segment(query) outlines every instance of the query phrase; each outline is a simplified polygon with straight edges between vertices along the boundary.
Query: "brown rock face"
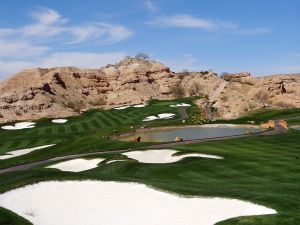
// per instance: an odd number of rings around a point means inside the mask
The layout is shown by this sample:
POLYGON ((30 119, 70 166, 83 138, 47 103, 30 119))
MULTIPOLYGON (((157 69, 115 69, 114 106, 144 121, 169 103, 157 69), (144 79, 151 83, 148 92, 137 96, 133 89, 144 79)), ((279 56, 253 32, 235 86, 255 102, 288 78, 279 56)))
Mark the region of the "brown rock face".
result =
POLYGON ((207 110, 214 109, 214 114, 207 112, 207 117, 235 118, 255 108, 270 107, 285 108, 300 107, 300 75, 279 75, 256 78, 245 72, 229 75, 229 79, 223 79, 211 72, 191 72, 181 76, 174 73, 166 66, 158 62, 147 60, 142 60, 130 58, 122 61, 117 64, 95 69, 82 69, 71 67, 66 67, 46 69, 35 69, 25 70, 10 78, 0 83, 0 123, 10 121, 36 119, 44 117, 66 117, 80 113, 80 111, 94 107, 110 108, 126 104, 135 104, 142 103, 150 99, 169 99, 173 98, 171 91, 175 84, 181 85, 185 91, 185 96, 194 96, 201 95, 206 97, 198 101, 199 106, 207 110), (264 92, 263 96, 267 96, 266 99, 257 99, 257 92, 264 92))

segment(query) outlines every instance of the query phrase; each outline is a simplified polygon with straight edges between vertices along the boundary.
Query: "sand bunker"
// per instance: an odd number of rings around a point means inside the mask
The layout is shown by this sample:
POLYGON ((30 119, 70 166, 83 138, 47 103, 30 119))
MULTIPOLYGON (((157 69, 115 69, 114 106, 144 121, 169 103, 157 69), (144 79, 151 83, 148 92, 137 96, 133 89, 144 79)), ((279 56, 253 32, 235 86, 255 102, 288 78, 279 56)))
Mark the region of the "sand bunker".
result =
POLYGON ((35 225, 57 225, 62 224, 67 225, 81 225, 85 224, 92 225, 106 224, 113 225, 127 224, 134 225, 152 225, 156 224, 171 225, 212 225, 220 221, 235 217, 242 216, 276 214, 275 210, 249 202, 239 200, 222 198, 207 198, 193 197, 189 198, 167 193, 152 189, 142 184, 95 181, 70 181, 58 182, 52 181, 50 182, 43 182, 10 191, 0 195, 0 206, 10 210, 25 218, 35 225))
POLYGON ((171 113, 161 113, 163 114, 159 114, 156 116, 149 116, 142 120, 145 121, 143 122, 150 121, 161 119, 170 119, 174 118, 175 114, 171 113))
POLYGON ((18 122, 20 123, 16 123, 15 125, 9 125, 3 126, 0 128, 7 130, 19 130, 24 129, 33 128, 35 127, 35 123, 33 122, 18 122))
POLYGON ((197 153, 193 153, 176 156, 172 155, 179 152, 174 150, 168 149, 162 149, 160 150, 154 150, 138 151, 134 151, 123 153, 125 155, 130 158, 134 159, 142 163, 170 163, 178 161, 184 158, 191 157, 211 158, 212 159, 223 159, 223 157, 212 155, 197 153))
POLYGON ((191 104, 183 103, 179 103, 175 105, 170 105, 170 107, 187 107, 191 106, 191 104))
POLYGON ((138 105, 133 105, 134 108, 141 108, 147 106, 146 104, 136 104, 138 105))
POLYGON ((69 120, 65 119, 54 119, 53 118, 52 123, 65 123, 69 120))
POLYGON ((110 164, 110 163, 124 161, 129 161, 126 159, 115 159, 117 160, 112 160, 107 162, 106 164, 110 164))
POLYGON ((84 159, 75 159, 66 161, 56 164, 52 165, 46 168, 54 168, 58 169, 62 171, 77 172, 79 172, 89 170, 97 167, 98 163, 106 159, 96 158, 98 159, 88 159, 90 160, 84 159))
POLYGON ((47 145, 35 147, 31 148, 23 149, 12 151, 5 153, 5 155, 0 155, 0 160, 11 158, 27 154, 33 151, 46 148, 56 145, 54 144, 49 144, 51 145, 47 145))
POLYGON ((141 108, 147 106, 146 104, 139 104, 135 105, 131 105, 118 107, 117 107, 113 109, 120 110, 125 109, 131 107, 137 108, 141 108))
POLYGON ((132 106, 120 106, 122 107, 117 107, 113 109, 120 110, 125 109, 130 107, 132 106))

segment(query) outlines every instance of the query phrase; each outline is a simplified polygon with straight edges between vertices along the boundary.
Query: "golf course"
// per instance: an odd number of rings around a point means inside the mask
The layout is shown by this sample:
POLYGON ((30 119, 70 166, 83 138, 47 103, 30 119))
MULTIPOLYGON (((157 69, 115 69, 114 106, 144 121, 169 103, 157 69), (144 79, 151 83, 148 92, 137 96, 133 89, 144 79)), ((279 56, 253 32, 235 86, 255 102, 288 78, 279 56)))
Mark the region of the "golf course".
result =
MULTIPOLYGON (((50 119, 36 120, 33 128, 10 130, 0 129, 0 156, 10 156, 0 160, 0 191, 3 196, 13 190, 35 184, 44 185, 52 181, 62 182, 71 181, 85 182, 90 181, 100 182, 100 186, 112 182, 117 182, 121 185, 128 183, 144 185, 148 188, 167 193, 183 198, 232 199, 266 207, 271 213, 246 214, 242 216, 227 219, 216 223, 224 225, 234 224, 295 225, 300 224, 300 198, 299 194, 300 180, 300 131, 296 128, 300 123, 300 110, 296 109, 276 110, 263 110, 252 112, 243 118, 227 121, 210 121, 199 119, 193 119, 194 115, 201 114, 200 109, 193 103, 194 97, 174 100, 153 100, 143 107, 131 107, 110 110, 94 109, 83 113, 79 116, 67 118, 61 122, 55 123, 50 119), (184 127, 210 123, 219 124, 244 124, 246 128, 250 126, 247 121, 254 121, 259 124, 270 119, 285 119, 293 128, 281 133, 273 133, 267 130, 262 130, 255 133, 243 133, 222 139, 221 137, 196 140, 189 144, 171 142, 163 144, 164 148, 159 148, 163 143, 143 142, 123 141, 113 137, 127 133, 134 133, 135 130, 162 127, 184 127), (151 149, 161 157, 179 157, 171 161, 154 161, 153 155, 149 162, 142 156, 143 152, 151 154, 151 149), (166 113, 174 115, 169 118, 165 118, 148 121, 142 121, 147 117, 166 113), (169 106, 181 103, 189 104, 184 110, 188 116, 183 122, 181 108, 169 106), (27 149, 27 152, 18 152, 13 155, 13 151, 27 149), (88 162, 95 164, 82 165, 88 162), (63 167, 58 167, 61 162, 63 167), (73 171, 72 166, 76 167, 73 171)), ((0 225, 29 225, 40 214, 30 207, 30 199, 24 203, 30 208, 20 212, 5 208, 0 198, 0 225)), ((138 194, 139 188, 127 197, 134 201, 134 193, 138 194)), ((48 196, 47 187, 41 196, 48 196)), ((227 208, 216 208, 215 210, 227 211, 227 208)), ((197 224, 190 222, 186 215, 186 224, 197 224)), ((22 198, 16 198, 14 204, 18 206, 17 200, 22 198)), ((67 187, 72 191, 72 184, 67 187)), ((76 189, 76 182, 74 188, 74 194, 76 189)), ((118 203, 114 202, 112 207, 118 203)))

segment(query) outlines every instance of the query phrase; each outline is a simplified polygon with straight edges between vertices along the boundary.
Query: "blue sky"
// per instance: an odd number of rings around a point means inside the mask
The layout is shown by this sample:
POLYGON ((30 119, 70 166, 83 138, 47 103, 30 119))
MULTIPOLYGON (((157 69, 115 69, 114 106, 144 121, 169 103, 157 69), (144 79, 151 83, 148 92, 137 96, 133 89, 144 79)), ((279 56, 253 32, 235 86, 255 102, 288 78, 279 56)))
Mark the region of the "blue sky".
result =
POLYGON ((27 0, 12 0, 1 2, 0 13, 0 80, 25 68, 36 67, 73 66, 96 68, 111 63, 115 63, 127 55, 133 55, 138 52, 147 52, 153 59, 161 61, 169 66, 175 71, 179 71, 183 69, 196 70, 212 69, 218 72, 230 72, 249 71, 255 75, 264 75, 278 73, 291 73, 300 72, 300 1, 296 0, 277 1, 273 0, 228 0, 224 1, 218 0, 129 0, 109 1, 83 0, 53 0, 49 1, 27 0))

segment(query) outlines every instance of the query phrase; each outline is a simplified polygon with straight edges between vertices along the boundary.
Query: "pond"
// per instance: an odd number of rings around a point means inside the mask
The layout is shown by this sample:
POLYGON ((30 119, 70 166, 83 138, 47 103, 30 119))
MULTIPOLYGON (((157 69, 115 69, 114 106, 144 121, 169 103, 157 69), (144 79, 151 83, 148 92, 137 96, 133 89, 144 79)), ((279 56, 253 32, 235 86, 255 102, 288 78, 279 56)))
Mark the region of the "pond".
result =
POLYGON ((137 131, 135 133, 126 135, 120 137, 119 140, 124 141, 129 141, 140 136, 142 142, 167 142, 174 141, 176 137, 180 137, 184 140, 211 138, 227 136, 256 133, 264 130, 259 127, 253 126, 247 126, 229 125, 222 124, 218 125, 207 125, 192 127, 184 127, 162 128, 153 129, 137 131))

